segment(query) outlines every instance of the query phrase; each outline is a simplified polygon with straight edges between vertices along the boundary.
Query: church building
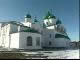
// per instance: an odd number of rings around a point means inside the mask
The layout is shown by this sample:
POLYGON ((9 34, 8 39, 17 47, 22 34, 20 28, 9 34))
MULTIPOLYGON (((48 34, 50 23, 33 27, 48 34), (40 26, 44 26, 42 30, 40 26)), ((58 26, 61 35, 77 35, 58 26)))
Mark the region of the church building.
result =
POLYGON ((43 17, 43 22, 39 22, 36 18, 34 19, 31 18, 33 17, 29 14, 26 15, 24 19, 26 21, 22 22, 13 21, 5 22, 0 22, 0 46, 4 47, 5 48, 9 48, 24 49, 38 49, 49 48, 53 48, 58 47, 56 48, 60 47, 58 48, 62 47, 66 48, 70 47, 70 41, 71 43, 70 39, 67 34, 66 30, 64 26, 60 20, 55 17, 57 16, 55 16, 50 12, 48 10, 48 12, 44 18, 43 17))

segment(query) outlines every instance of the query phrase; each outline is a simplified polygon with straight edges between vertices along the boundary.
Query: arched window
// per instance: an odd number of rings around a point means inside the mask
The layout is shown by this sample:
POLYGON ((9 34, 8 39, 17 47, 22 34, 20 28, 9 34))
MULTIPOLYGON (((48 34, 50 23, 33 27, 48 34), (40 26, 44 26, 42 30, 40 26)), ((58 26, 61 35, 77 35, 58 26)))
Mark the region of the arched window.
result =
POLYGON ((50 33, 49 37, 51 38, 52 35, 50 33))
POLYGON ((52 45, 51 41, 49 41, 49 45, 52 45))
POLYGON ((37 37, 36 40, 36 46, 40 46, 40 37, 37 37))
POLYGON ((32 38, 33 37, 29 36, 27 38, 27 46, 32 46, 32 38))
POLYGON ((50 25, 48 24, 50 23, 46 22, 47 25, 50 25))

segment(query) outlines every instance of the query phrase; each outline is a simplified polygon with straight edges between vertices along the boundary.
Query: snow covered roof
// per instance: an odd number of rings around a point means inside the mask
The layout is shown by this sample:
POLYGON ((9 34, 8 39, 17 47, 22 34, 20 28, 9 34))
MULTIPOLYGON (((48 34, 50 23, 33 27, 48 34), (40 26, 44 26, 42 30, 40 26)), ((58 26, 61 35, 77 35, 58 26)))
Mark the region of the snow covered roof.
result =
POLYGON ((22 23, 15 21, 10 21, 8 22, 2 22, 2 27, 8 24, 11 24, 19 26, 27 27, 28 26, 24 26, 22 23))

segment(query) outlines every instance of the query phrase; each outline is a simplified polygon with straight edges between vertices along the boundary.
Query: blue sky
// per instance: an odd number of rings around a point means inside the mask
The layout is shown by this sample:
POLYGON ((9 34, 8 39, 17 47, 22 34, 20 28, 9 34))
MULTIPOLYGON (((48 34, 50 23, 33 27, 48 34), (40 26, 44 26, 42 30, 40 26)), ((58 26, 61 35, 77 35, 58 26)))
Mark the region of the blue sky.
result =
POLYGON ((45 16, 47 11, 50 9, 52 9, 53 14, 58 18, 61 19, 62 23, 63 23, 67 30, 67 32, 69 36, 71 39, 71 40, 75 41, 73 40, 79 40, 79 0, 0 0, 0 22, 5 21, 9 21, 13 20, 18 21, 23 21, 24 19, 25 14, 29 12, 32 16, 33 19, 35 16, 36 16, 39 21, 42 21, 44 16, 45 16))

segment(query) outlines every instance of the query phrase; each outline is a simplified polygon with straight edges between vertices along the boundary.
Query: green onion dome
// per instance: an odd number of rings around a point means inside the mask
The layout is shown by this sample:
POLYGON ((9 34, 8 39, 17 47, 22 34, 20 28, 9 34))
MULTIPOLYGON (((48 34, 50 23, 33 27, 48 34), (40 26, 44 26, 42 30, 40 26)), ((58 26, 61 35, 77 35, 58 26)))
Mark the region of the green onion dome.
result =
POLYGON ((58 21, 57 19, 56 24, 62 24, 62 23, 59 19, 58 21))
POLYGON ((47 15, 43 18, 45 19, 54 18, 55 20, 56 17, 48 11, 47 15))
POLYGON ((32 15, 28 14, 24 17, 27 18, 31 18, 31 16, 32 15))
POLYGON ((34 22, 38 22, 38 21, 35 16, 34 22))
POLYGON ((38 22, 37 18, 36 20, 35 18, 34 22, 38 22))

